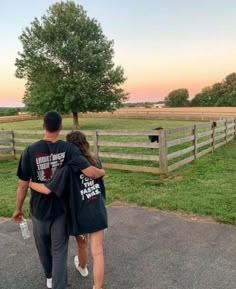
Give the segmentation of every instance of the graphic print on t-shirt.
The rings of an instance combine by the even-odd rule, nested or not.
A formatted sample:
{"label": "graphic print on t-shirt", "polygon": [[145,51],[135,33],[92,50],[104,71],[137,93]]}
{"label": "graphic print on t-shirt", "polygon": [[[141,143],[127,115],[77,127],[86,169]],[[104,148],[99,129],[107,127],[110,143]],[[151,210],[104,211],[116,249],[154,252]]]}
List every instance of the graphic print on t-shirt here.
{"label": "graphic print on t-shirt", "polygon": [[50,180],[53,175],[57,169],[61,167],[65,158],[65,152],[61,152],[63,153],[53,154],[49,154],[51,155],[45,154],[36,154],[36,158],[37,176],[38,180],[42,182]]}
{"label": "graphic print on t-shirt", "polygon": [[99,183],[95,183],[95,180],[85,176],[86,175],[82,174],[80,176],[82,187],[81,191],[80,189],[80,193],[83,201],[84,199],[85,201],[85,197],[89,200],[96,198],[97,198],[97,195],[101,194],[101,189]]}

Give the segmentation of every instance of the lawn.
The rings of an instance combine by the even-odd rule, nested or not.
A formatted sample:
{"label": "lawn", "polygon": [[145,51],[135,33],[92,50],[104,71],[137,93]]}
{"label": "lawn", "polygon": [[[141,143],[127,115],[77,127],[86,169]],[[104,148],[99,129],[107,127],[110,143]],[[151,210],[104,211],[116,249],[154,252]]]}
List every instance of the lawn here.
{"label": "lawn", "polygon": [[[186,126],[197,123],[193,121],[182,121],[180,120],[172,121],[156,119],[127,119],[95,118],[79,118],[80,126],[80,130],[117,130],[121,129],[138,130],[144,129],[147,130],[152,129],[156,127],[161,126],[164,128],[168,128]],[[28,130],[40,130],[42,127],[42,120],[32,120],[28,121],[20,121],[16,122],[0,123],[0,129],[11,130],[17,130],[21,129]],[[63,121],[63,128],[68,130],[72,129],[72,118],[64,118]]]}
{"label": "lawn", "polygon": [[[236,141],[233,141],[228,144],[209,154],[197,160],[195,163],[189,164],[169,174],[168,178],[162,180],[158,175],[147,173],[122,171],[116,170],[108,170],[105,179],[107,190],[107,204],[117,201],[133,203],[138,205],[157,208],[163,210],[177,211],[192,214],[209,215],[221,222],[236,224]],[[193,122],[150,120],[121,120],[81,119],[81,125],[82,129],[93,129],[97,128],[102,129],[149,129],[161,125],[164,127],[173,127],[187,125]],[[0,180],[1,184],[0,195],[0,216],[10,217],[15,207],[15,195],[17,179],[15,175],[17,165],[17,161],[0,161]],[[26,122],[18,122],[11,129],[27,128],[36,129],[40,128],[40,121],[30,121],[31,125]],[[65,120],[65,126],[68,130],[70,120]],[[27,214],[28,210],[27,203],[24,209]],[[11,125],[14,123],[4,124],[8,129],[7,125]]]}

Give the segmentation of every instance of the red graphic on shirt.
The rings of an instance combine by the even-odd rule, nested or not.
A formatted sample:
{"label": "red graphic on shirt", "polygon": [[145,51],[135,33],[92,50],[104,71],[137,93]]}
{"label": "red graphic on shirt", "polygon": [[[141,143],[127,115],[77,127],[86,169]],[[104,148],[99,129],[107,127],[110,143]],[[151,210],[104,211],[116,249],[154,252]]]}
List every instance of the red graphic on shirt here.
{"label": "red graphic on shirt", "polygon": [[37,174],[38,180],[42,182],[50,180],[53,175],[57,169],[61,167],[65,158],[65,152],[61,152],[63,153],[53,154],[36,154],[35,157],[36,164],[37,170]]}

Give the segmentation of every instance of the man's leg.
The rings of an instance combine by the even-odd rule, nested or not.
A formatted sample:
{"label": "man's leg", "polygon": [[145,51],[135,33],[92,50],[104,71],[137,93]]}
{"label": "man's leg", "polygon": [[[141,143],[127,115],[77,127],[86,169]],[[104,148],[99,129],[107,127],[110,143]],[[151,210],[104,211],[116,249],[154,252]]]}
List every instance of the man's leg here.
{"label": "man's leg", "polygon": [[67,223],[67,219],[66,215],[61,215],[63,216],[58,217],[52,222],[51,229],[52,252],[53,261],[52,270],[52,288],[55,289],[65,289],[67,284],[67,263],[68,245],[69,235],[68,237]]}
{"label": "man's leg", "polygon": [[52,276],[52,264],[51,245],[50,226],[50,222],[42,222],[38,220],[32,216],[33,232],[36,246],[39,256],[46,278],[51,278]]}

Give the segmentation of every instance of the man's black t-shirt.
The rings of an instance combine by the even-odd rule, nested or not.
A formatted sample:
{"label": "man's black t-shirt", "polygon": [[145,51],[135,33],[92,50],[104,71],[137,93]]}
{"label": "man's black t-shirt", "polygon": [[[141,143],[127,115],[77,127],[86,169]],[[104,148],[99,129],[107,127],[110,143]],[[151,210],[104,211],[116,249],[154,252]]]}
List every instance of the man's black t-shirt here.
{"label": "man's black t-shirt", "polygon": [[57,172],[50,182],[45,184],[49,189],[55,193],[58,197],[65,198],[66,194],[69,222],[69,234],[74,236],[83,234],[96,232],[104,229],[108,226],[106,205],[105,204],[105,187],[102,178],[94,179],[87,177],[73,165],[69,163]]}
{"label": "man's black t-shirt", "polygon": [[[60,140],[53,142],[44,140],[40,140],[28,146],[22,154],[20,160],[18,167],[17,175],[21,180],[26,181],[32,180],[33,182],[44,183],[50,180],[56,171],[58,169],[65,164],[73,160],[77,168],[81,170],[85,169],[91,165],[82,155],[78,147],[70,143]],[[36,218],[42,221],[51,219],[61,215],[65,212],[65,201],[54,194],[45,195],[37,192],[31,189],[30,210],[31,214]]]}

